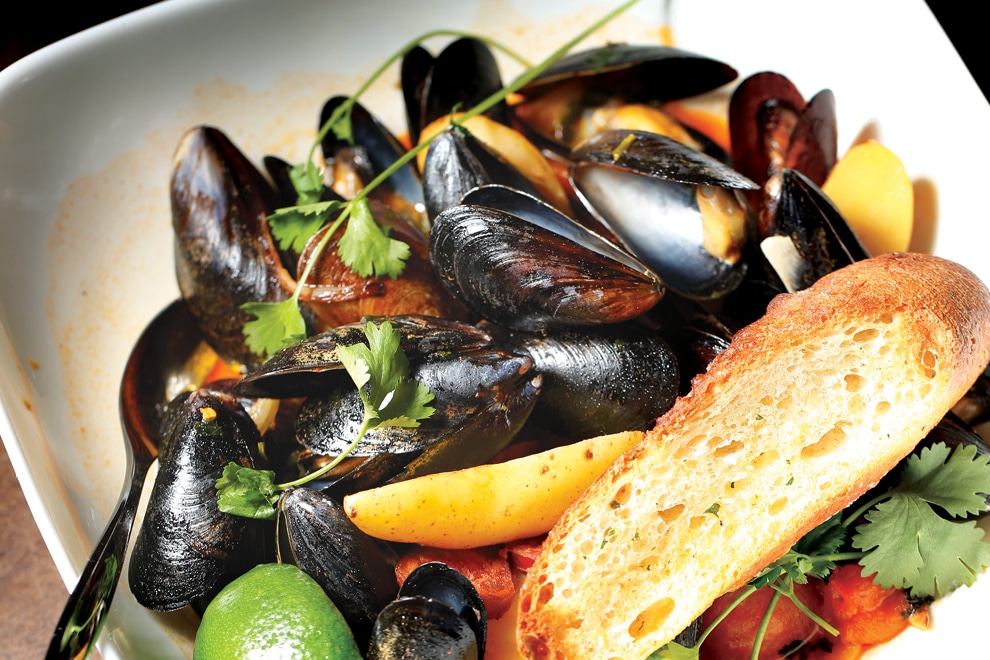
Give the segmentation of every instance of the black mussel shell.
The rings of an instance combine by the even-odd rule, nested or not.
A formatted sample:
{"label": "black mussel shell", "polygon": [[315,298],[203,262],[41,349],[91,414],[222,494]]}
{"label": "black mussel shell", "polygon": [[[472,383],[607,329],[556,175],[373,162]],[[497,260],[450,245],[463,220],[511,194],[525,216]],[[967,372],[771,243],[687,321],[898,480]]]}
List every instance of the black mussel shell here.
{"label": "black mussel shell", "polygon": [[[321,145],[326,160],[341,157],[349,158],[365,184],[383,172],[404,154],[406,150],[391,132],[362,106],[355,102],[351,111],[351,126],[353,145],[338,139],[333,131],[328,132]],[[396,170],[373,195],[381,195],[384,189],[391,189],[410,205],[423,206],[423,190],[418,174],[411,163]],[[328,99],[319,117],[321,126],[328,120],[336,109],[345,102],[348,98],[339,96]]]}
{"label": "black mussel shell", "polygon": [[822,277],[851,263],[868,258],[868,253],[840,213],[824,193],[800,172],[788,169],[783,171],[772,226],[772,235],[761,242],[761,249],[789,292],[805,289]]}
{"label": "black mussel shell", "polygon": [[245,541],[245,529],[254,521],[221,512],[217,505],[216,483],[228,463],[233,462],[246,467],[254,467],[249,448],[257,445],[261,438],[254,424],[234,398],[204,390],[179,396],[168,408],[163,424],[159,470],[149,501],[146,515],[135,543],[129,566],[129,585],[139,603],[153,610],[171,611],[185,606],[198,597],[214,594],[228,582],[255,563],[255,551]]}
{"label": "black mussel shell", "polygon": [[412,315],[400,315],[388,317],[367,317],[362,322],[340,326],[303,340],[282,350],[257,369],[245,376],[236,387],[236,391],[243,396],[278,398],[304,397],[319,392],[331,384],[346,385],[351,382],[337,356],[336,347],[368,342],[363,328],[369,322],[379,324],[387,320],[400,334],[400,348],[411,360],[440,351],[470,350],[490,346],[493,340],[490,335],[471,325],[435,317]]}
{"label": "black mussel shell", "polygon": [[[529,416],[540,390],[542,379],[533,369],[529,358],[491,349],[436,354],[412,366],[411,376],[429,388],[436,398],[429,404],[437,410],[416,428],[392,427],[373,429],[366,433],[352,455],[370,457],[356,471],[331,486],[329,492],[339,498],[350,491],[374,486],[389,478],[402,479],[436,472],[473,466],[488,461],[513,439]],[[344,385],[308,399],[301,408],[295,425],[298,440],[315,454],[335,456],[358,434],[363,418],[363,404],[353,385]]]}
{"label": "black mussel shell", "polygon": [[675,48],[648,45],[611,44],[567,55],[560,59],[537,78],[523,87],[519,92],[526,96],[537,96],[563,81],[580,78],[596,90],[600,89],[609,94],[618,94],[628,101],[663,101],[690,97],[715,89],[735,79],[738,73],[727,64]]}
{"label": "black mussel shell", "polygon": [[543,389],[534,412],[534,418],[551,428],[576,437],[587,437],[629,430],[648,430],[673,403],[679,388],[678,365],[671,348],[656,334],[640,328],[623,325],[589,329],[578,329],[549,333],[545,336],[516,334],[506,347],[532,357],[536,370],[544,376]]}
{"label": "black mussel shell", "polygon": [[415,569],[404,582],[397,599],[384,608],[376,620],[368,653],[368,660],[383,660],[417,658],[444,658],[474,660],[484,657],[487,633],[487,615],[480,597],[468,579],[447,565],[437,562],[429,562]]}
{"label": "black mussel shell", "polygon": [[257,365],[261,359],[247,348],[242,329],[251,316],[239,308],[245,302],[275,302],[287,299],[295,281],[281,263],[267,221],[274,195],[270,186],[261,174],[219,130],[199,126],[184,135],[176,152],[171,181],[171,202],[175,244],[176,273],[180,290],[208,342],[226,361]]}
{"label": "black mussel shell", "polygon": [[396,558],[390,547],[364,534],[350,520],[339,503],[319,491],[296,487],[283,493],[278,506],[279,560],[292,562],[318,582],[345,618],[360,647],[365,648],[375,619],[383,607],[395,598],[398,588],[394,570]]}
{"label": "black mussel shell", "polygon": [[535,197],[540,196],[537,190],[518,170],[499,155],[462,128],[452,127],[436,137],[431,144],[425,161],[423,178],[427,212],[431,222],[443,211],[460,203],[465,194],[476,187],[491,184],[505,185]]}
{"label": "black mussel shell", "polygon": [[457,297],[485,319],[519,330],[538,331],[554,327],[622,322],[637,317],[657,303],[663,295],[663,283],[651,270],[623,250],[533,197],[499,186],[484,186],[468,193],[461,204],[439,215],[430,237],[430,256],[441,279]]}
{"label": "black mussel shell", "polygon": [[[756,184],[715,159],[664,136],[638,131],[617,130],[603,132],[577,146],[572,154],[571,182],[582,201],[630,251],[655,271],[671,289],[685,296],[698,299],[720,298],[738,286],[746,272],[746,262],[740,258],[749,223],[747,207],[736,195],[736,191],[756,189]],[[730,223],[735,224],[738,237],[729,241],[726,254],[711,254],[708,245],[708,228],[698,199],[712,199],[720,215],[719,223],[712,225],[712,235],[723,236]]]}
{"label": "black mussel shell", "polygon": [[[480,103],[503,88],[500,71],[493,54],[485,43],[473,38],[463,38],[450,43],[437,57],[432,67],[424,90],[422,128],[439,118],[453,112],[456,107],[466,110]],[[505,103],[503,100],[486,113],[497,121],[505,123]]]}

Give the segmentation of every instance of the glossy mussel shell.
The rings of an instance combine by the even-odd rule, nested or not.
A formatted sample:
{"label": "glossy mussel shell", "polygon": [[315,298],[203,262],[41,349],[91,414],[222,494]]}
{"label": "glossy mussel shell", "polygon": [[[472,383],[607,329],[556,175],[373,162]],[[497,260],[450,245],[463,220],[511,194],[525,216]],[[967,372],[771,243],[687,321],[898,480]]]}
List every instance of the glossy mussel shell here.
{"label": "glossy mussel shell", "polygon": [[[488,461],[513,439],[530,415],[542,385],[542,377],[534,371],[531,359],[492,349],[435,354],[411,365],[410,375],[430,389],[435,398],[430,403],[437,411],[414,428],[398,427],[377,428],[368,431],[352,455],[369,457],[362,465],[329,487],[329,492],[340,497],[348,492],[377,485],[388,479],[403,479],[437,472],[474,466]],[[363,404],[352,383],[322,391],[307,399],[300,409],[296,422],[297,439],[315,454],[337,456],[357,434],[363,421]]]}
{"label": "glossy mussel shell", "polygon": [[400,348],[409,358],[414,359],[437,352],[463,351],[491,346],[493,340],[489,334],[473,326],[441,318],[418,315],[400,315],[387,317],[368,317],[360,322],[340,326],[303,340],[280,351],[260,367],[246,375],[236,386],[236,391],[243,396],[274,398],[303,397],[318,393],[327,388],[352,383],[337,355],[337,347],[367,342],[364,328],[368,322],[379,324],[387,320],[400,335]]}
{"label": "glossy mussel shell", "polygon": [[175,263],[179,288],[208,342],[225,360],[251,365],[261,361],[246,346],[242,328],[251,316],[240,310],[240,305],[247,302],[275,302],[287,299],[296,283],[280,261],[267,221],[274,193],[271,187],[260,173],[222,132],[210,127],[196,127],[184,135],[176,151],[171,180],[171,203],[175,243]]}
{"label": "glossy mussel shell", "polygon": [[364,534],[350,520],[339,503],[321,492],[303,488],[293,488],[283,493],[278,506],[278,560],[292,562],[318,582],[346,620],[360,646],[365,648],[375,618],[384,606],[395,598],[398,588],[394,570],[396,558],[389,546]]}
{"label": "glossy mussel shell", "polygon": [[129,585],[139,603],[153,610],[170,611],[186,606],[196,598],[213,594],[242,571],[250,568],[257,553],[245,542],[245,529],[253,521],[221,512],[217,505],[216,483],[228,463],[233,462],[246,467],[254,467],[249,448],[260,443],[260,436],[254,424],[234,398],[204,390],[198,390],[190,394],[182,395],[169,405],[163,423],[159,471],[150,496],[146,515],[136,540],[129,567]]}
{"label": "glossy mussel shell", "polygon": [[868,253],[839,211],[822,191],[804,175],[794,170],[785,169],[779,177],[770,236],[761,242],[761,248],[789,292],[805,289],[822,277],[851,263],[868,258]]}
{"label": "glossy mussel shell", "polygon": [[582,201],[630,251],[656,272],[670,288],[687,297],[705,299],[723,296],[737,286],[745,273],[745,261],[728,259],[711,254],[706,246],[705,227],[698,201],[702,186],[731,195],[730,201],[737,206],[738,223],[746,227],[746,210],[731,191],[756,189],[756,184],[715,159],[661,135],[638,131],[616,130],[601,133],[578,146],[572,154],[571,180]]}
{"label": "glossy mussel shell", "polygon": [[430,257],[441,278],[454,294],[483,318],[513,329],[537,331],[552,327],[623,322],[641,314],[660,301],[665,287],[650,269],[618,247],[535,198],[501,186],[485,186],[469,192],[459,204],[437,217],[430,239]]}
{"label": "glossy mussel shell", "polygon": [[471,582],[457,571],[440,562],[430,562],[420,566],[410,573],[399,592],[399,597],[383,609],[375,623],[367,657],[370,660],[392,660],[416,658],[449,658],[453,660],[477,660],[484,657],[487,634],[487,615],[481,599]]}
{"label": "glossy mussel shell", "polygon": [[731,67],[716,60],[671,47],[624,44],[610,44],[574,53],[560,59],[537,78],[523,87],[519,92],[526,96],[536,96],[562,81],[580,78],[589,85],[612,94],[618,93],[626,100],[659,101],[679,99],[697,95],[717,88],[735,79],[738,73]]}
{"label": "glossy mussel shell", "polygon": [[543,389],[533,414],[534,419],[550,428],[573,437],[588,437],[634,429],[645,430],[653,426],[657,418],[669,409],[677,395],[679,384],[678,363],[670,347],[656,333],[624,324],[590,329],[584,328],[534,335],[519,333],[507,338],[504,346],[533,358],[535,369],[544,376]]}

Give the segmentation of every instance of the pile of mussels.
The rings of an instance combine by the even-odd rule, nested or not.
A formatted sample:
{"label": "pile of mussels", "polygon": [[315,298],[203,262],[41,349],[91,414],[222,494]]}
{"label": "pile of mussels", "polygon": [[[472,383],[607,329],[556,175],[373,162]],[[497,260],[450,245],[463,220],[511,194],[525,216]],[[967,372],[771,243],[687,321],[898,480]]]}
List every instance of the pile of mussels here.
{"label": "pile of mussels", "polygon": [[[834,99],[827,89],[806,102],[789,80],[775,73],[757,73],[736,87],[729,106],[730,151],[665,113],[665,103],[721,88],[738,76],[727,64],[668,47],[612,45],[567,56],[519,91],[518,103],[497,105],[481,119],[498,138],[485,144],[470,128],[449,126],[434,137],[421,171],[413,161],[370,194],[375,219],[412,248],[401,278],[361,278],[340,262],[332,238],[305,282],[298,282],[320,233],[301,252],[278,250],[266,219],[275,209],[297,203],[285,161],[267,156],[264,175],[217,129],[202,126],[187,132],[178,148],[171,185],[177,275],[183,296],[207,341],[220,356],[248,372],[236,385],[183,394],[168,407],[158,480],[131,560],[130,587],[140,602],[159,611],[204,604],[233,578],[271,556],[275,538],[281,560],[294,562],[318,580],[348,620],[368,657],[403,657],[456,647],[461,658],[484,655],[486,614],[470,584],[443,566],[429,566],[399,592],[393,570],[398,549],[361,534],[341,510],[343,495],[378,484],[485,463],[534,427],[568,440],[651,426],[740,327],[761,316],[773,295],[807,287],[826,273],[869,255],[820,188],[837,157]],[[335,347],[364,341],[362,319],[388,317],[399,331],[414,377],[434,392],[436,413],[418,428],[370,431],[351,457],[316,488],[292,488],[280,498],[277,525],[230,516],[217,510],[215,484],[227,462],[264,467],[290,479],[335,457],[357,433],[364,411],[354,386],[336,359]],[[502,88],[501,74],[486,45],[462,38],[435,56],[417,46],[402,61],[402,82],[411,140],[456,107],[468,108]],[[352,114],[354,142],[324,139],[325,200],[340,198],[376,177],[405,151],[398,140],[359,104]],[[310,337],[264,363],[245,347],[243,303],[286,300],[298,286]],[[259,398],[282,400],[274,425],[261,433],[242,407]],[[973,391],[968,423],[986,417],[985,391]],[[213,425],[195,423],[204,404],[219,412]],[[540,162],[507,158],[523,142]],[[323,108],[321,124],[344,99],[334,97]],[[957,434],[966,442],[979,440],[964,423]]]}

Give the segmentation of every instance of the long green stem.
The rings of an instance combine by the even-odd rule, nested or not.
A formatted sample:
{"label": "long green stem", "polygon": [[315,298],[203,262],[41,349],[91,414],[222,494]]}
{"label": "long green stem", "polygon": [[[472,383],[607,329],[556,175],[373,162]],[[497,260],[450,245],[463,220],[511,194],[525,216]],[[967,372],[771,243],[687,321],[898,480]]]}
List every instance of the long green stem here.
{"label": "long green stem", "polygon": [[877,496],[858,508],[850,514],[845,517],[841,523],[842,527],[847,527],[861,517],[867,511],[875,506],[891,497],[889,492]]}
{"label": "long green stem", "polygon": [[700,647],[701,645],[712,631],[735,609],[747,598],[757,591],[756,587],[750,585],[722,611],[716,619],[712,621],[699,637],[695,646]]}
{"label": "long green stem", "polygon": [[370,420],[366,418],[363,423],[355,439],[333,460],[319,469],[300,478],[290,482],[275,485],[278,491],[283,491],[289,488],[300,486],[322,477],[347,458],[370,428]]}
{"label": "long green stem", "polygon": [[762,618],[756,634],[751,652],[751,660],[758,660],[763,640],[765,636],[774,611],[781,596],[780,591],[775,591],[770,600]]}
{"label": "long green stem", "polygon": [[338,106],[327,120],[321,127],[317,137],[310,149],[308,161],[312,162],[317,149],[334,125],[350,112],[358,98],[362,96],[373,83],[384,74],[387,69],[423,41],[440,36],[450,36],[460,38],[474,38],[492,47],[502,51],[525,67],[529,67],[530,63],[520,55],[506,46],[492,39],[478,35],[460,31],[448,30],[435,30],[422,34],[408,42],[380,65],[351,96]]}

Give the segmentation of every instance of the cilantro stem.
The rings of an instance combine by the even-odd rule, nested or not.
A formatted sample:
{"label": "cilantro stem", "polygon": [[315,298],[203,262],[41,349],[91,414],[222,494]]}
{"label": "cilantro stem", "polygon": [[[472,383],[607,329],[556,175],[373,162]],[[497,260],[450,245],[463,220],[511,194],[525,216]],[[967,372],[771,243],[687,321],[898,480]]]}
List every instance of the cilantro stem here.
{"label": "cilantro stem", "polygon": [[763,640],[765,637],[772,615],[781,596],[781,593],[775,589],[762,618],[756,634],[751,652],[751,660],[758,660]]}
{"label": "cilantro stem", "polygon": [[279,491],[283,491],[290,488],[304,485],[325,475],[338,465],[350,455],[359,443],[366,433],[371,427],[371,419],[366,417],[355,439],[333,460],[319,469],[302,477],[293,481],[281,484],[278,484],[274,487]]}
{"label": "cilantro stem", "polygon": [[382,76],[389,67],[423,41],[440,36],[448,36],[462,38],[474,38],[493,48],[500,50],[525,67],[531,67],[530,63],[520,55],[506,46],[490,38],[461,31],[447,30],[433,30],[420,35],[407,43],[381,64],[350,97],[337,107],[328,119],[321,127],[316,139],[311,147],[308,158],[308,162],[312,162],[317,148],[336,123],[349,114],[357,100],[376,80]]}
{"label": "cilantro stem", "polygon": [[804,614],[817,625],[833,636],[839,636],[839,631],[813,611],[798,597],[794,590],[792,582],[788,581],[788,586],[785,588],[778,585],[771,586],[777,593],[785,596]]}
{"label": "cilantro stem", "polygon": [[870,509],[888,499],[891,497],[890,492],[887,492],[879,495],[867,502],[845,517],[841,523],[842,526],[847,528],[866,513]]}
{"label": "cilantro stem", "polygon": [[699,637],[695,646],[699,648],[712,631],[735,609],[747,598],[757,591],[757,588],[749,584],[746,589],[736,598],[720,613],[716,619],[712,621]]}

